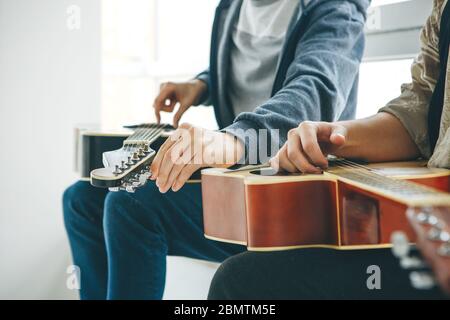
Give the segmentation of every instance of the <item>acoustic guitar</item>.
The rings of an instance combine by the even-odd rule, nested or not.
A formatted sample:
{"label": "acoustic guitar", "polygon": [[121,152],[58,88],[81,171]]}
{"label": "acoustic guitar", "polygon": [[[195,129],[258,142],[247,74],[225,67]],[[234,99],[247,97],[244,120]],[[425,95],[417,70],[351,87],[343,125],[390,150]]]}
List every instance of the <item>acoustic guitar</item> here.
{"label": "acoustic guitar", "polygon": [[425,162],[407,162],[364,165],[343,159],[330,160],[330,168],[321,175],[301,174],[278,174],[269,169],[247,169],[235,171],[223,169],[207,169],[202,171],[202,183],[204,231],[206,237],[213,240],[246,245],[249,250],[264,251],[292,249],[306,247],[326,247],[340,249],[386,248],[391,246],[390,238],[393,231],[401,230],[413,241],[417,238],[408,221],[405,213],[408,207],[417,208],[425,207],[437,209],[450,207],[450,170],[427,168]]}

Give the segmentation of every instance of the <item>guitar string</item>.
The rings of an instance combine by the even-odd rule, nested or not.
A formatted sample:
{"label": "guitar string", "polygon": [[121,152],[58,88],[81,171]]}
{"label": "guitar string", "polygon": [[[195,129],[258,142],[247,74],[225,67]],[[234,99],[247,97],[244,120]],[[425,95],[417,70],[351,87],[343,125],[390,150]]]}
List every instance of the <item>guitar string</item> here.
{"label": "guitar string", "polygon": [[[394,182],[398,187],[399,181],[381,175],[373,172],[373,169],[367,166],[356,163],[356,162],[345,159],[337,159],[334,167],[345,169],[358,169],[357,174],[361,175],[379,182],[386,184],[387,181]],[[138,128],[134,134],[130,138],[138,141],[143,140],[147,142],[152,143],[156,137],[159,137],[166,127],[166,125],[153,124],[143,125],[143,128]],[[127,146],[126,151],[129,151],[136,146],[142,144],[139,142]],[[406,187],[409,185],[404,182],[402,185]]]}
{"label": "guitar string", "polygon": [[[146,140],[153,139],[155,135],[157,135],[166,128],[166,125],[155,125],[151,124],[149,125],[145,125],[140,128],[136,129],[135,133],[134,133],[126,140]],[[134,143],[132,144],[127,144],[127,147],[125,148],[125,152],[129,152],[133,149],[139,145],[139,143]],[[153,130],[146,130],[146,128],[150,128]],[[152,140],[150,143],[153,142]]]}
{"label": "guitar string", "polygon": [[[154,140],[157,137],[161,134],[164,129],[164,128],[162,125],[161,127],[154,129],[153,128],[149,130],[142,130],[144,131],[140,133],[142,134],[138,136],[136,140],[141,141],[149,142],[150,145]],[[133,146],[141,145],[143,143],[139,142],[137,144],[133,144]]]}
{"label": "guitar string", "polygon": [[[148,142],[151,144],[154,140],[154,138],[158,137],[166,127],[166,125],[154,124],[146,124],[136,130],[134,134],[129,138],[139,141],[136,143],[128,144],[125,150],[127,152],[137,146],[141,144],[139,140]],[[337,159],[334,166],[345,169],[359,169],[358,172],[361,175],[366,176],[379,181],[385,181],[386,177],[379,174],[374,173],[370,167],[362,165],[346,159]]]}
{"label": "guitar string", "polygon": [[[348,160],[344,160],[347,164],[343,166],[341,165],[337,165],[338,167],[345,168],[360,169],[364,167],[365,171],[358,170],[358,173],[364,177],[370,178],[384,185],[388,185],[389,181],[394,189],[395,187],[394,191],[398,192],[398,188],[403,187],[402,191],[406,192],[408,187],[409,187],[417,191],[421,189],[420,186],[413,185],[406,181],[394,179],[372,172],[369,167],[360,165]],[[368,182],[363,182],[366,183]]]}

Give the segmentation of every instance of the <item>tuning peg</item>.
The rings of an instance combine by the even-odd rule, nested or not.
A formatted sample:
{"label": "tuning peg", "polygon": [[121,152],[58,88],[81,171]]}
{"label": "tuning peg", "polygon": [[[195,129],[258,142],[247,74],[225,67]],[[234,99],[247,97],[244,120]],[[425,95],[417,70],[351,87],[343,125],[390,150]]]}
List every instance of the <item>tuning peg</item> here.
{"label": "tuning peg", "polygon": [[409,255],[410,249],[409,239],[408,238],[404,232],[397,231],[392,233],[391,238],[391,243],[393,244],[392,251],[394,255],[398,258],[403,258]]}
{"label": "tuning peg", "polygon": [[151,174],[150,169],[149,171],[149,167],[145,167],[141,169],[140,173],[140,177],[141,177],[146,180],[150,178]]}
{"label": "tuning peg", "polygon": [[139,161],[140,159],[138,152],[134,152],[132,155],[132,158],[130,158],[134,161]]}
{"label": "tuning peg", "polygon": [[147,182],[151,175],[151,173],[147,171],[147,172],[141,174],[140,176],[140,180]]}
{"label": "tuning peg", "polygon": [[438,250],[438,254],[441,256],[445,257],[449,257],[450,259],[450,243],[448,242],[439,246]]}
{"label": "tuning peg", "polygon": [[134,186],[127,186],[126,189],[127,192],[130,193],[135,193],[136,189]]}
{"label": "tuning peg", "polygon": [[416,220],[422,224],[427,224],[431,226],[435,226],[439,224],[439,219],[434,215],[433,214],[422,211],[418,213],[416,217]]}
{"label": "tuning peg", "polygon": [[122,173],[123,172],[119,167],[119,165],[115,165],[115,171],[114,169],[113,174],[117,175]]}
{"label": "tuning peg", "polygon": [[432,288],[436,285],[436,282],[433,276],[427,272],[417,271],[413,271],[415,272],[411,272],[409,277],[411,282],[411,285],[415,288],[421,290],[428,290]]}
{"label": "tuning peg", "polygon": [[131,156],[130,155],[127,159],[126,165],[127,163],[128,166],[132,166],[134,163],[134,161],[133,161]]}
{"label": "tuning peg", "polygon": [[138,150],[138,156],[140,157],[144,157],[146,154],[141,146]]}
{"label": "tuning peg", "polygon": [[128,165],[125,163],[126,162],[122,160],[121,163],[120,169],[123,170],[124,170],[128,169]]}
{"label": "tuning peg", "polygon": [[412,208],[408,209],[408,215],[414,215],[415,213],[415,216],[414,216],[417,221],[422,224],[427,223],[428,219],[430,215],[429,211],[427,208],[423,208],[417,213],[416,214],[416,209]]}
{"label": "tuning peg", "polygon": [[391,243],[393,244],[392,251],[395,256],[400,259],[400,266],[404,269],[414,269],[421,268],[425,267],[425,263],[421,259],[414,257],[409,256],[410,251],[410,247],[409,240],[405,233],[400,231],[394,232],[391,236]]}
{"label": "tuning peg", "polygon": [[131,183],[130,183],[127,182],[122,184],[122,190],[124,190],[129,193],[134,193],[136,189]]}
{"label": "tuning peg", "polygon": [[142,148],[143,152],[148,153],[149,153],[150,149],[149,151],[149,145],[145,144],[143,144]]}
{"label": "tuning peg", "polygon": [[428,231],[428,239],[434,241],[449,242],[450,240],[450,234],[446,231],[444,231],[438,228],[434,227]]}
{"label": "tuning peg", "polygon": [[125,181],[125,187],[128,186],[132,186],[136,188],[142,187],[143,186],[147,183],[147,179],[144,178],[146,177],[142,177],[142,174],[134,174]]}

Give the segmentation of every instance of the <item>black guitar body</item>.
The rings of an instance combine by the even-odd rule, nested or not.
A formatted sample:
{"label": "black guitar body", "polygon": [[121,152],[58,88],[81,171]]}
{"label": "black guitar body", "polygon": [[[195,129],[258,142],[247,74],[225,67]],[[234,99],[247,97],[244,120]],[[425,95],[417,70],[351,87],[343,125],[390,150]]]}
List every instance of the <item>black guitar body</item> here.
{"label": "black guitar body", "polygon": [[82,179],[89,179],[91,171],[95,169],[103,166],[102,159],[102,154],[105,152],[118,149],[122,147],[123,142],[128,136],[100,135],[96,135],[94,132],[89,134],[82,134],[79,139],[80,139],[79,154],[79,161],[78,165],[80,177]]}

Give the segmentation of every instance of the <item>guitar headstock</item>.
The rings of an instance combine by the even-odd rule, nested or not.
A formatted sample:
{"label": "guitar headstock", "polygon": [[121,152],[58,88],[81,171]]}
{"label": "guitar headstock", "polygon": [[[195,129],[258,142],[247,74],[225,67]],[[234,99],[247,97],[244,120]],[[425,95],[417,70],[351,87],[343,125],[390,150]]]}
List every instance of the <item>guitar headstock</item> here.
{"label": "guitar headstock", "polygon": [[417,239],[416,242],[418,248],[433,271],[437,281],[443,290],[450,294],[450,207],[430,207],[428,208],[410,208],[407,213],[408,218],[411,225],[416,234]]}
{"label": "guitar headstock", "polygon": [[168,137],[172,132],[172,128],[166,125],[149,124],[151,125],[141,125],[129,128],[135,129],[135,133],[125,140],[123,147],[117,150],[107,152],[103,153],[103,162],[104,168],[95,169],[91,173],[91,184],[96,187],[109,188],[110,191],[115,191],[124,190],[128,192],[134,192],[136,189],[145,185],[151,175],[149,168],[151,163],[156,155],[156,151],[151,148],[152,143],[157,141],[160,137],[164,139]]}
{"label": "guitar headstock", "polygon": [[96,169],[91,172],[91,185],[98,187],[108,188],[112,191],[124,190],[130,192],[134,192],[136,188],[144,186],[151,174],[149,168],[151,162],[156,154],[156,152],[148,147],[148,145],[141,145],[139,146],[125,146],[118,150],[106,152],[103,155],[103,160],[104,168]]}

